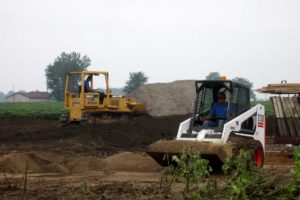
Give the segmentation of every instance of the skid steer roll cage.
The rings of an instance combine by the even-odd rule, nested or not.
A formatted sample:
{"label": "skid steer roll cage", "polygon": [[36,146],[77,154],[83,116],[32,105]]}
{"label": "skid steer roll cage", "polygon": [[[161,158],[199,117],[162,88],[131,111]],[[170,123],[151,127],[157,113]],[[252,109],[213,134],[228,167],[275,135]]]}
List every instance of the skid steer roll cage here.
{"label": "skid steer roll cage", "polygon": [[[169,165],[163,161],[167,152],[168,155],[180,154],[184,148],[190,148],[196,151],[204,158],[209,160],[213,164],[217,164],[224,163],[226,158],[238,155],[239,150],[243,148],[248,150],[253,150],[253,159],[257,164],[257,166],[262,167],[263,163],[265,148],[265,126],[266,128],[264,105],[258,104],[250,109],[250,88],[242,83],[228,80],[204,80],[195,82],[196,90],[196,96],[194,104],[194,112],[192,116],[180,123],[175,140],[161,140],[149,146],[147,152],[155,160],[162,165]],[[201,114],[206,115],[205,111],[209,111],[212,107],[212,104],[217,101],[217,93],[223,88],[226,90],[227,94],[228,109],[226,122],[222,130],[219,128],[203,127],[198,118]],[[230,116],[232,107],[237,107],[235,116]]]}
{"label": "skid steer roll cage", "polygon": [[[177,135],[176,140],[195,141],[200,141],[218,143],[226,143],[232,134],[238,136],[260,141],[260,142],[265,150],[265,111],[263,105],[259,104],[250,109],[250,88],[242,83],[228,80],[205,80],[201,81],[196,81],[196,96],[193,115],[191,117],[180,123]],[[202,125],[197,127],[197,121],[199,116],[205,107],[200,103],[203,103],[205,99],[205,88],[214,88],[213,100],[210,102],[209,109],[216,100],[217,92],[224,86],[230,95],[227,96],[228,100],[228,117],[224,126],[223,130],[218,130],[214,128],[204,129]],[[237,106],[237,112],[235,116],[230,117],[230,112],[232,105]],[[245,102],[245,105],[240,104]]]}
{"label": "skid steer roll cage", "polygon": [[[200,80],[195,82],[196,93],[196,97],[194,103],[193,114],[192,119],[190,125],[190,129],[192,130],[200,114],[201,115],[208,114],[213,104],[213,103],[217,101],[217,94],[219,90],[223,88],[227,94],[227,100],[228,104],[226,122],[232,119],[234,110],[234,115],[238,115],[250,109],[250,88],[246,85],[242,83],[234,81],[228,80]],[[208,92],[209,88],[212,96],[211,102],[209,102],[209,105],[205,105],[209,91]],[[239,99],[240,100],[242,94],[244,97],[244,105],[240,105]],[[243,93],[240,92],[243,90]]]}

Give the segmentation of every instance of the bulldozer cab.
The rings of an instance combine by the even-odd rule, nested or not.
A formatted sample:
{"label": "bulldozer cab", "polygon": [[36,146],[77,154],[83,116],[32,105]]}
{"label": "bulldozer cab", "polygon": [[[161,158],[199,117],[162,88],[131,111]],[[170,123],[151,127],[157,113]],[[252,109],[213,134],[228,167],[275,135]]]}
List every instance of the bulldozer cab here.
{"label": "bulldozer cab", "polygon": [[[79,72],[69,72],[67,75],[65,97],[65,106],[67,109],[74,108],[82,109],[86,108],[101,107],[110,96],[111,91],[109,90],[108,74],[107,72],[95,71],[83,71]],[[102,84],[99,84],[100,80]]]}
{"label": "bulldozer cab", "polygon": [[203,80],[195,82],[196,90],[196,98],[194,104],[194,111],[193,116],[191,122],[191,129],[194,130],[200,131],[202,128],[203,121],[198,120],[201,117],[210,114],[213,106],[217,101],[218,93],[223,92],[226,94],[227,116],[221,119],[221,118],[215,115],[212,121],[220,120],[224,120],[226,122],[243,113],[248,110],[249,110],[250,106],[250,88],[243,84],[238,82],[227,80]]}

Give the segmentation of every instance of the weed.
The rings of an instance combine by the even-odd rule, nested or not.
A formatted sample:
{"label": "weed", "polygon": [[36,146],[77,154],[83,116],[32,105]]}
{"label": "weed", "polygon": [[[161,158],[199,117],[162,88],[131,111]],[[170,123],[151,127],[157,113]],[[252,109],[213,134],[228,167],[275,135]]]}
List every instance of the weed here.
{"label": "weed", "polygon": [[107,191],[107,185],[105,184],[100,184],[100,186],[99,184],[95,190],[96,195],[97,193],[97,199],[101,200],[103,199],[107,199],[107,194],[106,189]]}
{"label": "weed", "polygon": [[90,193],[90,188],[87,182],[83,179],[82,181],[81,179],[80,185],[81,193],[84,195],[89,195]]}
{"label": "weed", "polygon": [[225,173],[231,172],[231,176],[227,185],[227,189],[230,199],[243,199],[243,200],[264,198],[265,199],[274,199],[280,192],[280,188],[278,188],[276,184],[278,177],[271,173],[271,176],[267,179],[267,175],[262,168],[258,168],[256,164],[252,160],[252,151],[246,151],[241,148],[239,155],[233,158],[233,157],[226,159],[226,160],[222,168]]}
{"label": "weed", "polygon": [[[183,151],[183,153],[178,156],[172,156],[172,161],[176,162],[175,163],[176,169],[175,173],[176,179],[177,180],[182,177],[185,181],[185,187],[183,193],[185,198],[190,198],[194,199],[201,198],[200,194],[204,195],[203,188],[201,190],[199,186],[199,181],[208,178],[212,169],[209,165],[209,161],[205,159],[202,159],[199,152],[195,152],[188,148]],[[191,188],[193,188],[193,191],[191,191]],[[201,193],[198,193],[200,189]],[[208,187],[210,186],[206,186],[204,187]]]}
{"label": "weed", "polygon": [[296,150],[295,148],[293,155],[296,168],[293,170],[291,170],[291,173],[293,177],[293,180],[286,186],[284,190],[284,194],[282,195],[282,199],[300,199],[300,148],[299,146]]}
{"label": "weed", "polygon": [[184,178],[185,186],[183,193],[185,198],[190,199],[214,199],[219,197],[222,195],[223,198],[247,200],[254,199],[262,199],[267,200],[271,199],[290,200],[300,200],[300,147],[294,151],[294,156],[296,168],[291,171],[293,179],[287,186],[278,185],[279,177],[275,174],[274,169],[266,170],[258,167],[252,160],[253,152],[241,149],[238,156],[236,157],[227,158],[222,168],[225,174],[231,173],[224,188],[217,185],[216,180],[208,179],[212,170],[209,165],[208,161],[200,157],[199,153],[191,151],[191,149],[184,150],[182,154],[172,157],[173,164],[170,165],[169,170],[169,176],[164,179],[165,183],[168,183],[166,189],[166,193],[169,193],[175,177],[175,181]]}
{"label": "weed", "polygon": [[171,188],[174,182],[176,174],[177,174],[178,166],[171,165],[170,162],[169,158],[170,158],[167,152],[166,153],[163,159],[167,161],[169,167],[168,168],[168,173],[167,175],[162,177],[160,181],[160,188],[161,188],[165,198],[169,198],[170,192],[171,192]]}

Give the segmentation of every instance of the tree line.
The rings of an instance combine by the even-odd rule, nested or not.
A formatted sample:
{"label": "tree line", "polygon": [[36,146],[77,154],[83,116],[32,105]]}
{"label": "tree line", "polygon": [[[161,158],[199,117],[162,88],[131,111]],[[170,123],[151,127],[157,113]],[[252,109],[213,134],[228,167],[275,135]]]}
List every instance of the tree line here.
{"label": "tree line", "polygon": [[[67,73],[72,71],[73,72],[85,70],[91,65],[91,59],[87,55],[81,56],[81,53],[75,52],[67,53],[63,52],[55,59],[53,63],[47,65],[45,71],[47,83],[47,87],[50,92],[52,98],[58,101],[63,101],[64,99],[65,86]],[[148,81],[148,77],[142,72],[129,72],[129,79],[126,83],[125,87],[120,89],[121,88],[111,88],[113,93],[115,92],[121,94],[128,94],[138,87],[144,84]]]}
{"label": "tree line", "polygon": [[[254,100],[256,100],[256,96],[253,90],[253,83],[247,79],[242,77],[236,77],[231,80],[235,81],[240,82],[244,84],[250,88],[250,98]],[[210,72],[206,77],[207,80],[220,80],[221,78],[221,76],[219,72]]]}
{"label": "tree line", "polygon": [[[73,52],[69,53],[62,52],[54,61],[53,63],[47,65],[45,71],[46,78],[47,88],[53,100],[59,101],[63,101],[64,97],[66,78],[67,73],[72,71],[74,72],[78,71],[87,70],[91,63],[91,59],[87,55],[81,56],[81,54],[77,52]],[[128,94],[140,86],[148,82],[148,78],[145,73],[140,71],[141,72],[130,72],[129,77],[125,84],[124,88],[111,88],[113,94],[119,95]],[[253,83],[247,79],[242,77],[234,77],[233,80],[241,82],[247,85],[251,88],[253,88]],[[210,72],[206,77],[206,79],[215,80],[221,79],[221,76],[219,72]],[[5,101],[5,97],[10,95],[14,92],[10,91],[6,94],[0,91],[0,102]],[[251,89],[251,98],[255,100],[255,93]]]}

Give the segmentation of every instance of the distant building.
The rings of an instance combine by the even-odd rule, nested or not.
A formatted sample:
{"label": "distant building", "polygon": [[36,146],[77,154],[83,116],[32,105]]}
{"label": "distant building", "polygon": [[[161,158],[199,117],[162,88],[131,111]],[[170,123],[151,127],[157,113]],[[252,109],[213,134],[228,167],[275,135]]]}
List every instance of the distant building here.
{"label": "distant building", "polygon": [[46,102],[50,101],[50,96],[48,92],[42,92],[36,91],[34,92],[19,92],[12,94],[8,96],[6,96],[6,102]]}

